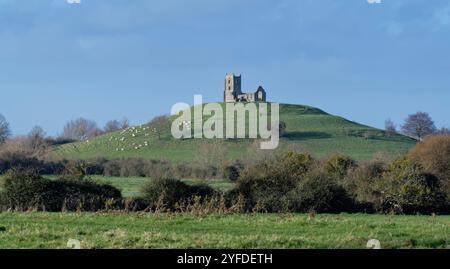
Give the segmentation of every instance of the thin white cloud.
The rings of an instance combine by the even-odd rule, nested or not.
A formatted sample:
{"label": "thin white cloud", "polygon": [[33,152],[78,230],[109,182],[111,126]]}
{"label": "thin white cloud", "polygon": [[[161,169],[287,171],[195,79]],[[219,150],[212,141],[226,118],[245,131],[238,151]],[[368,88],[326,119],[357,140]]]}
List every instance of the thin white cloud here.
{"label": "thin white cloud", "polygon": [[450,5],[447,6],[443,8],[437,8],[432,19],[432,22],[435,27],[438,28],[446,27],[450,25]]}

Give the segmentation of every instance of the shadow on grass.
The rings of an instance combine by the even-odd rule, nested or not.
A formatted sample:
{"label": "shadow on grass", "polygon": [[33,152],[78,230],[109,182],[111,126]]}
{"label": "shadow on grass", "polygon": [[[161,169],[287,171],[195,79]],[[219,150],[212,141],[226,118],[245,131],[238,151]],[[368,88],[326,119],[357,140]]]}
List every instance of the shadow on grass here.
{"label": "shadow on grass", "polygon": [[281,137],[290,140],[297,140],[316,139],[324,139],[333,137],[330,134],[322,132],[288,132],[286,133]]}

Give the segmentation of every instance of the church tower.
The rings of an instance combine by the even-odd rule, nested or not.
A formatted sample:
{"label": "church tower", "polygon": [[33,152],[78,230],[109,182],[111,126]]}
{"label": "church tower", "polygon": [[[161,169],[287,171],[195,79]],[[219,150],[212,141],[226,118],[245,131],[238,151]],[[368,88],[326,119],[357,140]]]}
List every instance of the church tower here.
{"label": "church tower", "polygon": [[238,96],[242,94],[241,87],[241,75],[227,74],[225,78],[224,100],[224,102],[234,102],[237,100]]}

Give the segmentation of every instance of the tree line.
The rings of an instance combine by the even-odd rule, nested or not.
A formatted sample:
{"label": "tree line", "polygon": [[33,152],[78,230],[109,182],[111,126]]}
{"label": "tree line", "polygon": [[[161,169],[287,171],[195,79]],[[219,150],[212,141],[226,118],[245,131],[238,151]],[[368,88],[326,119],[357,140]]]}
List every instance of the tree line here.
{"label": "tree line", "polygon": [[403,134],[418,140],[422,141],[426,136],[434,134],[441,134],[446,135],[450,134],[450,129],[443,127],[439,129],[436,126],[432,118],[427,112],[418,112],[410,115],[406,118],[404,122],[400,127],[400,131],[397,130],[397,125],[390,119],[385,120],[385,131],[390,135],[399,134]]}
{"label": "tree line", "polygon": [[[54,140],[59,141],[70,140],[74,141],[78,141],[88,139],[100,135],[113,132],[119,131],[130,127],[129,119],[125,118],[121,120],[111,120],[107,122],[103,128],[99,128],[96,122],[92,120],[86,119],[81,117],[76,119],[68,121],[64,126],[62,134],[58,135]],[[4,116],[0,114],[0,144],[5,142],[12,134],[9,123]],[[40,139],[44,139],[46,135],[45,131],[40,126],[36,126],[29,132],[28,136]]]}

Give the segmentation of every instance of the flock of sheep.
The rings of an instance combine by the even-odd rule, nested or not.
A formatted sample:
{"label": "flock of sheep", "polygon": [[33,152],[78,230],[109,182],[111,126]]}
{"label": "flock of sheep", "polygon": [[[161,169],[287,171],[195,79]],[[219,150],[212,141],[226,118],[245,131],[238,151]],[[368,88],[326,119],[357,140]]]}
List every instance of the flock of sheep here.
{"label": "flock of sheep", "polygon": [[151,131],[155,132],[157,130],[150,130],[150,126],[145,126],[141,125],[137,127],[130,127],[121,131],[117,136],[112,135],[109,139],[110,142],[116,141],[119,147],[116,147],[115,151],[124,151],[128,148],[127,147],[131,149],[138,150],[144,147],[148,147],[149,146],[149,142],[148,141],[144,141],[140,144],[134,142],[130,144],[129,144],[124,147],[123,144],[130,137],[135,138],[144,136],[145,137],[149,137],[150,135],[150,131]]}
{"label": "flock of sheep", "polygon": [[[158,133],[157,128],[152,128],[147,125],[141,125],[137,126],[133,126],[123,130],[118,133],[111,133],[108,140],[109,148],[115,148],[115,152],[122,152],[130,150],[139,150],[145,147],[149,147],[150,143],[149,140],[140,141],[136,138],[148,137],[150,139],[151,135]],[[179,127],[183,127],[189,130],[191,129],[191,121],[184,121],[179,124]],[[88,144],[92,144],[90,140],[86,140],[85,143]],[[111,143],[115,143],[115,147],[110,147]],[[77,149],[77,145],[73,145],[74,149]],[[134,138],[136,141],[133,141]]]}

